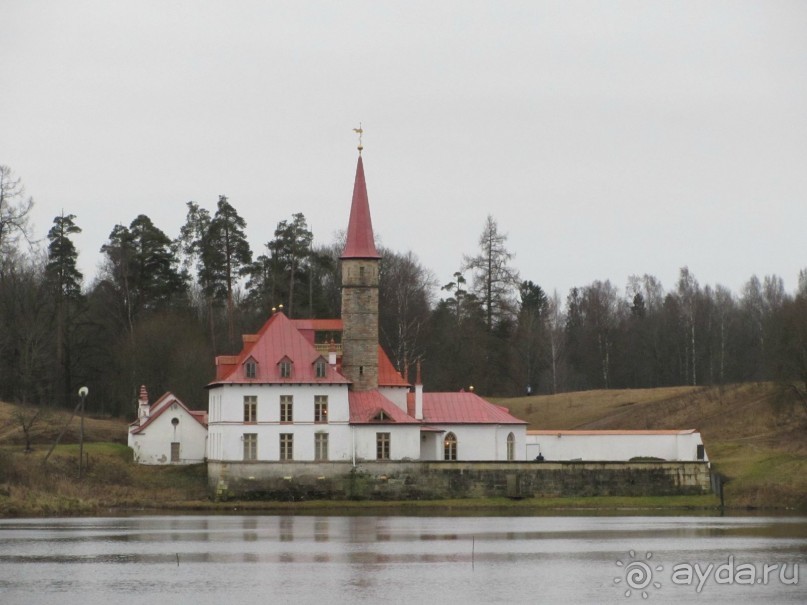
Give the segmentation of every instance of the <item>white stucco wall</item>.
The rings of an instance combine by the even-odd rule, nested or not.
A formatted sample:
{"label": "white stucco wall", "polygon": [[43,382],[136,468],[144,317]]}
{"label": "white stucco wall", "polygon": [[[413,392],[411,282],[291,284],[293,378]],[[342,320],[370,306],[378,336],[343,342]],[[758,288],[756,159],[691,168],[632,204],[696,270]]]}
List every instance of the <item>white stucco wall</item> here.
{"label": "white stucco wall", "polygon": [[[209,389],[209,427],[210,437],[209,456],[210,460],[239,461],[244,459],[244,433],[253,433],[257,434],[257,460],[278,461],[280,453],[280,435],[284,433],[293,434],[293,460],[311,461],[315,459],[315,432],[326,432],[328,436],[328,460],[352,460],[352,438],[350,430],[347,385],[224,385]],[[328,396],[328,423],[314,423],[315,396]],[[280,396],[293,396],[293,423],[280,423]],[[244,423],[244,396],[257,396],[257,420],[253,423]]]}
{"label": "white stucco wall", "polygon": [[407,413],[407,397],[409,390],[407,387],[379,387],[378,391],[388,399],[393,402],[396,406],[406,413]]}
{"label": "white stucco wall", "polygon": [[[546,461],[580,460],[587,461],[625,461],[638,457],[653,457],[671,461],[697,461],[697,445],[704,445],[699,432],[683,432],[676,434],[614,434],[604,433],[599,435],[590,433],[584,434],[548,433],[527,434],[527,458],[531,460],[536,458],[540,452]],[[704,460],[708,459],[704,451]]]}
{"label": "white stucco wall", "polygon": [[[207,429],[177,404],[172,404],[168,409],[150,423],[142,433],[135,434],[129,433],[128,440],[128,445],[133,449],[135,461],[142,464],[171,464],[171,442],[179,442],[179,463],[186,464],[203,462],[206,454]],[[171,421],[175,418],[179,420],[178,424],[174,426]]]}
{"label": "white stucco wall", "polygon": [[436,450],[431,452],[423,451],[424,456],[429,455],[428,460],[444,460],[444,440],[447,432],[453,432],[457,439],[457,461],[507,461],[507,436],[511,433],[515,436],[514,460],[525,460],[526,425],[477,425],[463,424],[455,425],[430,423],[429,426],[446,431],[436,439],[433,448],[427,436],[424,442],[424,450],[427,448]]}
{"label": "white stucco wall", "polygon": [[379,423],[375,424],[354,425],[355,435],[356,457],[357,461],[364,460],[377,460],[377,433],[384,432],[390,433],[390,460],[418,460],[420,455],[420,425],[400,425]]}
{"label": "white stucco wall", "polygon": [[[336,461],[377,460],[376,433],[389,431],[391,439],[390,460],[443,460],[443,435],[422,437],[419,425],[397,425],[393,423],[350,424],[347,385],[223,385],[209,389],[209,460],[240,461],[244,459],[244,433],[257,434],[257,461],[278,461],[280,452],[280,434],[293,433],[293,461],[313,461],[315,457],[315,433],[328,432],[328,460]],[[525,460],[526,425],[429,425],[454,432],[458,440],[458,460],[475,461],[482,460],[507,461],[507,435],[512,432],[515,437],[514,460]],[[328,395],[328,423],[314,423],[314,403],[316,395]],[[293,423],[280,423],[280,399],[281,395],[293,395]],[[244,396],[257,396],[257,422],[244,424]],[[405,407],[405,389],[382,389],[383,393]]]}

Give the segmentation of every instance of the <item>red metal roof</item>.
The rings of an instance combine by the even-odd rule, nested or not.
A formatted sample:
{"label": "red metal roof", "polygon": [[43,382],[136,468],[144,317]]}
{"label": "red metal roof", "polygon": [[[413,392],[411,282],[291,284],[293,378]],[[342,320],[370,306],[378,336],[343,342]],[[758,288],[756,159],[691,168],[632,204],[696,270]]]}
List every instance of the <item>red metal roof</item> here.
{"label": "red metal roof", "polygon": [[[369,391],[355,392],[351,391],[348,395],[349,400],[350,424],[383,424],[387,423],[404,424],[420,424],[420,422],[406,413],[375,389]],[[382,410],[387,419],[379,421],[378,416]]]}
{"label": "red metal roof", "polygon": [[166,411],[170,409],[172,404],[175,403],[179,406],[195,420],[205,427],[207,427],[207,412],[191,410],[171,392],[167,392],[150,406],[148,419],[141,425],[137,425],[138,420],[130,424],[130,433],[137,434],[143,431],[153,422]]}
{"label": "red metal roof", "polygon": [[[343,323],[341,319],[290,319],[291,324],[299,331],[303,334],[307,341],[313,343],[313,333],[318,331],[341,332],[343,328]],[[378,386],[393,387],[397,386],[406,387],[411,386],[401,374],[397,371],[383,348],[379,344],[378,349]]]}
{"label": "red metal roof", "polygon": [[342,319],[290,319],[291,323],[299,330],[328,331],[342,331]]}
{"label": "red metal roof", "polygon": [[396,369],[381,346],[379,344],[378,349],[378,384],[385,387],[394,386],[408,387],[410,385]]}
{"label": "red metal roof", "polygon": [[696,433],[697,429],[691,429],[679,430],[675,429],[671,430],[607,430],[528,430],[527,435],[572,436],[621,435],[625,436],[656,435],[682,435]]}
{"label": "red metal roof", "polygon": [[380,258],[375,245],[364,173],[362,157],[359,155],[357,167],[345,246],[341,259],[353,258],[376,259]]}
{"label": "red metal roof", "polygon": [[[447,393],[423,393],[423,422],[441,424],[527,424],[526,422],[511,415],[507,408],[490,403],[473,393],[465,392],[449,392]],[[410,414],[414,415],[415,397],[414,393],[408,393],[407,406]]]}
{"label": "red metal roof", "polygon": [[[276,383],[283,384],[295,383],[346,384],[350,382],[332,367],[326,364],[326,376],[321,378],[317,378],[314,362],[323,356],[297,329],[292,322],[281,312],[277,312],[265,323],[252,342],[245,342],[241,353],[237,356],[225,356],[217,357],[217,379],[208,386],[225,383],[254,384]],[[243,363],[250,358],[254,359],[257,365],[255,378],[247,378]],[[282,378],[278,364],[285,358],[291,361],[292,368],[290,376]]]}

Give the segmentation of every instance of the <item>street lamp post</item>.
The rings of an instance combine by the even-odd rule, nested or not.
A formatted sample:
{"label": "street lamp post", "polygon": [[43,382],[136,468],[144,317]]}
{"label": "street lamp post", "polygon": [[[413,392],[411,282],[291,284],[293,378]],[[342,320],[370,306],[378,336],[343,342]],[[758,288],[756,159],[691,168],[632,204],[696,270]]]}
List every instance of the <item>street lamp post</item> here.
{"label": "street lamp post", "polygon": [[79,389],[78,393],[81,399],[80,426],[79,462],[79,467],[78,476],[80,480],[83,475],[83,459],[84,461],[83,452],[84,430],[84,422],[85,400],[88,393],[88,389],[85,385]]}

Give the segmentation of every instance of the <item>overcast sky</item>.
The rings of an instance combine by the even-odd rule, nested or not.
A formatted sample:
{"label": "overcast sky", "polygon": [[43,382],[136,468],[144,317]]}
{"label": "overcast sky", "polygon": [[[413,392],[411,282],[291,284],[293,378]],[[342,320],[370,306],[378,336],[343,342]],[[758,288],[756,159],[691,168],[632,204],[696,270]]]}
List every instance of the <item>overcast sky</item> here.
{"label": "overcast sky", "polygon": [[687,264],[701,284],[724,284],[737,293],[751,275],[779,274],[789,292],[795,291],[799,269],[807,267],[807,2],[506,2],[429,2],[61,1],[4,0],[0,5],[0,163],[11,167],[35,199],[35,235],[43,238],[57,213],[74,213],[83,233],[76,238],[82,271],[94,277],[110,230],[144,212],[171,237],[176,237],[191,199],[214,212],[218,194],[225,194],[247,222],[253,252],[260,255],[279,221],[304,212],[318,243],[329,243],[346,226],[357,157],[354,127],[364,124],[365,167],[375,231],[384,245],[402,253],[410,249],[445,284],[467,254],[475,253],[487,214],[494,215],[523,277],[565,297],[569,288],[608,278],[622,291],[629,275],[650,273],[674,290],[679,268]]}

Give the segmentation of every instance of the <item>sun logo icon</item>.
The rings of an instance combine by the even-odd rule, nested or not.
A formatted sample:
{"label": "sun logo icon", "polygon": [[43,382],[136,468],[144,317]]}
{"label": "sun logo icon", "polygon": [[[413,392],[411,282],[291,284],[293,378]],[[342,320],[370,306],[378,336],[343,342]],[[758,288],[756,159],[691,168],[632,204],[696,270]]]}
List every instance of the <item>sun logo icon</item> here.
{"label": "sun logo icon", "polygon": [[621,584],[624,579],[625,584],[628,588],[625,592],[625,597],[630,597],[634,591],[641,591],[641,595],[643,599],[647,599],[649,595],[646,589],[652,585],[656,589],[661,589],[661,583],[657,581],[653,581],[653,571],[663,571],[663,565],[658,565],[652,567],[650,561],[653,556],[651,552],[646,552],[644,560],[637,558],[634,550],[630,550],[628,554],[630,558],[628,561],[616,560],[616,566],[624,568],[624,577],[614,577],[614,584]]}

